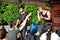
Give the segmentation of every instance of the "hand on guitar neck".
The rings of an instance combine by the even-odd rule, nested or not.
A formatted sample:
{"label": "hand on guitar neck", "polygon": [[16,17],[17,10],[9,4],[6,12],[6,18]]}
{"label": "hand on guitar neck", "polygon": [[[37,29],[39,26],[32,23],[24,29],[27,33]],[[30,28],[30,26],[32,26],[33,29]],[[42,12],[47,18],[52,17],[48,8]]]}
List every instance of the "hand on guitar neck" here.
{"label": "hand on guitar neck", "polygon": [[27,20],[31,15],[31,13],[29,13],[26,17]]}

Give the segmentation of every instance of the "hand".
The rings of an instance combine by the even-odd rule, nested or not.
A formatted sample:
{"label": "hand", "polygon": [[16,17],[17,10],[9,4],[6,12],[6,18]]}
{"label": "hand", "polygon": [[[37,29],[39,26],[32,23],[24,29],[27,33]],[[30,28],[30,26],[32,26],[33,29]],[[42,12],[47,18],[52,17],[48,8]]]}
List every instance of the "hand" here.
{"label": "hand", "polygon": [[38,13],[40,13],[39,9],[37,12]]}
{"label": "hand", "polygon": [[31,13],[29,13],[26,17],[27,20],[31,15]]}
{"label": "hand", "polygon": [[32,13],[31,12],[26,16],[30,17]]}
{"label": "hand", "polygon": [[42,19],[45,17],[41,16],[41,20]]}

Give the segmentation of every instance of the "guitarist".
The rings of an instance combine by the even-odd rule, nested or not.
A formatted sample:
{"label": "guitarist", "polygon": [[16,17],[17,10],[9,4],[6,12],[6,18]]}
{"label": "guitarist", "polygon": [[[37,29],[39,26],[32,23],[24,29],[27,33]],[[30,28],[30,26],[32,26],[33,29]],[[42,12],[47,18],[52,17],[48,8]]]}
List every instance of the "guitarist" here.
{"label": "guitarist", "polygon": [[[19,28],[20,23],[21,24],[28,14],[24,11],[24,6],[22,4],[19,8],[19,12],[20,12],[18,16],[18,20],[17,21],[16,26]],[[21,32],[21,34],[22,40],[24,40],[26,31],[27,31],[27,25],[25,25],[25,26]],[[29,21],[29,17],[28,20],[26,21]],[[26,24],[27,24],[27,23],[26,22]]]}

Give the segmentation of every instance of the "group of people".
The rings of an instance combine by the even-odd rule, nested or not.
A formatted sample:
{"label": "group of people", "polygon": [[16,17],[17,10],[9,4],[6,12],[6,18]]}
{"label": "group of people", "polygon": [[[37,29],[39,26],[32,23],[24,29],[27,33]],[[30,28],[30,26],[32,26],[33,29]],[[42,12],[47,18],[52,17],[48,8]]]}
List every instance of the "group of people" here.
{"label": "group of people", "polygon": [[46,6],[40,6],[38,7],[37,16],[39,21],[42,19],[44,19],[44,26],[42,28],[41,33],[38,28],[38,31],[33,35],[28,34],[27,29],[27,25],[28,27],[27,23],[28,25],[30,21],[30,18],[28,17],[30,17],[32,13],[27,14],[24,10],[24,8],[22,4],[19,8],[19,14],[18,19],[16,24],[16,26],[12,20],[10,23],[10,28],[8,32],[6,32],[5,28],[4,30],[4,25],[1,24],[0,27],[0,40],[58,40],[59,38],[59,37],[56,33],[56,29],[55,27],[53,31],[52,28],[52,24],[49,28],[47,24],[46,26],[46,23],[51,22],[52,22],[51,17],[50,11],[47,11],[45,7]]}

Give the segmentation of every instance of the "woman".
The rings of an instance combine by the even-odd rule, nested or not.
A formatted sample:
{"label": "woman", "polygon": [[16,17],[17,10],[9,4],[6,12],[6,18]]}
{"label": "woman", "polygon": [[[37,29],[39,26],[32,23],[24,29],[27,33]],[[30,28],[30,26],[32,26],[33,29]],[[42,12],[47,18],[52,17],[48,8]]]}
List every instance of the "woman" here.
{"label": "woman", "polygon": [[45,32],[47,27],[46,26],[48,25],[45,25],[49,22],[52,22],[51,17],[50,11],[47,11],[45,6],[39,6],[39,8],[37,12],[38,12],[38,20],[41,21],[39,20],[44,19],[44,27],[42,29],[42,33],[44,33]]}

